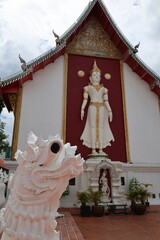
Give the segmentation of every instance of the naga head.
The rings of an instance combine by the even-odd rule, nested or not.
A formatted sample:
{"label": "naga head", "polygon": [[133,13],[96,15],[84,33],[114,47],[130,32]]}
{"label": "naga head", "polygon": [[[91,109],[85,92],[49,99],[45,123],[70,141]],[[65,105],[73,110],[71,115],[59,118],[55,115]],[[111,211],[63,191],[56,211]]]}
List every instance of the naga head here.
{"label": "naga head", "polygon": [[27,142],[26,148],[24,152],[22,152],[19,150],[16,152],[15,157],[19,165],[38,166],[42,166],[46,169],[49,169],[48,168],[52,170],[59,168],[64,160],[69,156],[74,156],[77,148],[76,146],[70,146],[70,144],[69,143],[63,144],[63,140],[61,139],[59,135],[54,136],[49,136],[47,140],[43,140],[42,137],[37,137],[33,132],[29,132]]}

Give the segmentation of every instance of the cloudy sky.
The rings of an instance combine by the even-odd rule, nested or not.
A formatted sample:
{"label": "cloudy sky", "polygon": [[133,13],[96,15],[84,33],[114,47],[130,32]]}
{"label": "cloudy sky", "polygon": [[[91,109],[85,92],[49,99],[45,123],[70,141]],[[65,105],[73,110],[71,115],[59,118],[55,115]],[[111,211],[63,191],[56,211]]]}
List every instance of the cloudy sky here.
{"label": "cloudy sky", "polygon": [[[77,19],[89,2],[89,0],[26,0],[0,0],[0,77],[3,79],[21,70],[18,56],[19,54],[28,62],[32,60],[51,48],[55,46],[55,42],[52,32],[53,28],[57,34],[61,36]],[[140,44],[138,56],[160,76],[160,29],[159,25],[160,21],[160,1],[146,0],[103,0],[111,15],[117,24],[119,28],[132,45],[136,45],[139,41]],[[9,134],[9,139],[11,142],[11,136],[13,121],[13,114],[8,114],[6,109],[4,109],[1,116],[6,123],[6,133]]]}

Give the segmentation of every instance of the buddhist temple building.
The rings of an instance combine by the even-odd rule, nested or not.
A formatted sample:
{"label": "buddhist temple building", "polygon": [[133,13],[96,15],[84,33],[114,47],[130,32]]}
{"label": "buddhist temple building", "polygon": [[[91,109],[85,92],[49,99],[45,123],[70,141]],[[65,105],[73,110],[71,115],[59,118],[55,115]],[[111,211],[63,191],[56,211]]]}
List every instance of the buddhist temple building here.
{"label": "buddhist temple building", "polygon": [[[84,173],[79,177],[70,182],[70,192],[61,203],[62,206],[69,207],[76,206],[77,197],[76,196],[77,191],[82,191],[87,190],[90,186],[94,189],[100,189],[100,184],[99,180],[105,170],[110,192],[108,198],[116,203],[126,203],[125,194],[128,188],[129,181],[133,177],[137,178],[140,183],[148,183],[153,185],[150,189],[152,196],[150,200],[151,204],[160,204],[160,189],[159,185],[160,179],[160,77],[149,68],[137,55],[138,49],[129,42],[118,28],[104,4],[101,0],[92,0],[88,5],[74,24],[60,37],[56,39],[56,46],[52,49],[28,63],[23,62],[23,69],[21,73],[12,76],[1,81],[0,92],[7,108],[9,112],[13,111],[14,115],[14,127],[12,145],[11,161],[14,161],[14,156],[17,149],[24,151],[27,137],[29,131],[33,131],[37,136],[42,136],[43,139],[47,139],[48,135],[54,135],[59,134],[64,142],[68,142],[77,146],[77,154],[80,153],[85,160],[84,169]],[[89,73],[92,69],[95,61],[101,74],[101,84],[104,88],[108,97],[104,100],[109,102],[112,112],[112,121],[109,121],[110,128],[115,139],[103,149],[104,154],[91,154],[91,148],[86,146],[83,142],[81,138],[85,125],[87,117],[87,110],[89,107],[89,96],[87,95],[88,102],[85,108],[83,120],[81,118],[82,101],[86,96],[84,92],[85,86],[90,86],[90,77]],[[98,115],[96,124],[100,124],[100,116]]]}

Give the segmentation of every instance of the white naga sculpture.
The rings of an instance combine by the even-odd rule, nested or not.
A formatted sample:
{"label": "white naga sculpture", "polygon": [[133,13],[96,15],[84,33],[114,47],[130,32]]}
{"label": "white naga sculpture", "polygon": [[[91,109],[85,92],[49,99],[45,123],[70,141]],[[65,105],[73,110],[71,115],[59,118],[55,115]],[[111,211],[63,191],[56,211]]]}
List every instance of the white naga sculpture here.
{"label": "white naga sculpture", "polygon": [[88,101],[89,96],[90,100],[88,111],[87,118],[84,130],[81,136],[81,140],[83,140],[83,144],[88,147],[92,149],[92,154],[98,154],[97,150],[95,149],[99,150],[99,154],[105,154],[102,149],[104,148],[111,145],[110,141],[114,141],[114,138],[109,125],[109,121],[112,121],[113,115],[112,117],[112,112],[108,99],[108,90],[101,83],[100,85],[101,76],[101,72],[97,65],[95,61],[94,62],[93,68],[90,72],[90,83],[89,85],[84,87],[83,100],[83,102],[81,108],[81,118],[83,121],[84,115],[84,110],[86,106]]}
{"label": "white naga sculpture", "polygon": [[18,150],[16,154],[16,158],[19,165],[10,183],[11,192],[5,210],[3,219],[4,229],[2,237],[2,240],[59,240],[59,233],[55,230],[57,223],[55,220],[57,210],[59,206],[59,199],[66,188],[70,179],[80,174],[83,169],[83,160],[80,155],[74,155],[75,153],[76,147],[71,147],[69,143],[63,145],[63,142],[59,136],[51,137],[44,141],[43,139],[37,137],[31,132],[28,137],[26,149],[24,152]]}

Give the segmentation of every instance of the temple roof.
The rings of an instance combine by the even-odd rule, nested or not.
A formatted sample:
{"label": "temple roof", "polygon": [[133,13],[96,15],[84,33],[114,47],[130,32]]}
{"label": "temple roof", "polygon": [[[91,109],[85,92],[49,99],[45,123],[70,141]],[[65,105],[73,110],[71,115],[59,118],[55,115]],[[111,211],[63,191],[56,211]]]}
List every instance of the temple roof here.
{"label": "temple roof", "polygon": [[9,102],[7,99],[7,95],[10,94],[17,93],[22,86],[24,82],[28,81],[33,79],[33,74],[39,70],[44,68],[47,65],[55,61],[55,59],[64,54],[68,45],[71,43],[74,38],[80,31],[84,26],[90,18],[91,16],[95,16],[98,20],[114,45],[119,51],[122,57],[121,60],[129,65],[134,72],[138,74],[141,79],[145,81],[150,85],[150,89],[155,92],[160,97],[160,77],[147,66],[135,53],[135,49],[131,44],[124,36],[121,32],[112,18],[102,0],[94,0],[89,3],[82,13],[78,19],[60,38],[60,44],[46,52],[40,56],[28,63],[27,64],[27,71],[22,71],[12,76],[7,78],[0,82],[1,86],[0,87],[0,92],[3,96],[5,102],[9,111],[11,111],[11,106],[9,106]]}

